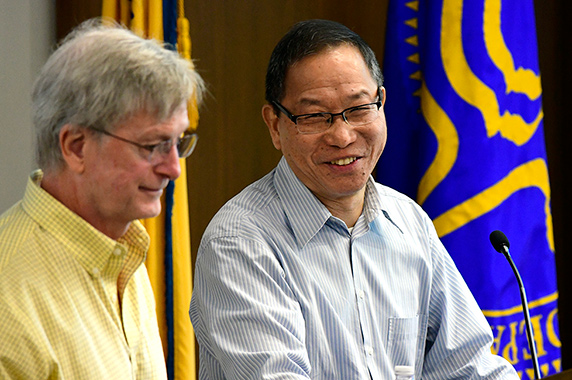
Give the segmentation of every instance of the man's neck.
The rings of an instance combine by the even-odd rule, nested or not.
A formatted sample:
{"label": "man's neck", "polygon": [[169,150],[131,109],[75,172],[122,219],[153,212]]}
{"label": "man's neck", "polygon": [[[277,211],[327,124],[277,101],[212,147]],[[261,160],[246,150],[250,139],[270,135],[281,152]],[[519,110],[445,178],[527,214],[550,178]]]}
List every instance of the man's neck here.
{"label": "man's neck", "polygon": [[353,227],[361,214],[363,209],[365,196],[365,188],[356,193],[346,197],[335,199],[325,199],[318,197],[323,204],[328,208],[332,215],[344,221],[347,227]]}
{"label": "man's neck", "polygon": [[47,192],[70,210],[78,215],[95,228],[109,237],[116,240],[123,236],[129,227],[129,225],[113,223],[103,220],[96,211],[98,209],[91,206],[89,202],[81,197],[84,193],[72,173],[65,170],[54,171],[45,172],[40,184],[41,188]]}

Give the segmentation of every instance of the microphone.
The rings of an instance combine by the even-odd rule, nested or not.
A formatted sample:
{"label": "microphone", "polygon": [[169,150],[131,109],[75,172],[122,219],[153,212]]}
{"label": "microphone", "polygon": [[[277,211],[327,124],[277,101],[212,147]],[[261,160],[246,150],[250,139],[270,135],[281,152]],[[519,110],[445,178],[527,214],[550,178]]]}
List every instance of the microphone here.
{"label": "microphone", "polygon": [[535,376],[535,379],[541,379],[539,368],[538,361],[533,332],[531,325],[528,304],[523,283],[520,275],[510,255],[509,250],[510,244],[505,234],[499,230],[495,230],[490,235],[490,240],[495,250],[504,255],[508,261],[517,279],[519,286],[522,305],[525,319],[526,329],[529,347],[531,353]]}

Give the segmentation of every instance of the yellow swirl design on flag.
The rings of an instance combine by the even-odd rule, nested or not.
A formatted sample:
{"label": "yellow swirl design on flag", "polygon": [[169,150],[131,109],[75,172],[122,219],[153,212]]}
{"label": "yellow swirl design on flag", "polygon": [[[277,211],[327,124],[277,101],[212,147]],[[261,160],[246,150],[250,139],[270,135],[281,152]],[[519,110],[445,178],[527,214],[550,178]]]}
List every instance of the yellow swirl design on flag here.
{"label": "yellow swirl design on flag", "polygon": [[[477,108],[483,116],[488,136],[491,137],[498,133],[507,139],[520,146],[528,142],[538,127],[544,113],[541,109],[532,123],[526,123],[520,114],[512,114],[506,110],[501,116],[497,97],[494,91],[488,87],[474,74],[466,60],[462,40],[462,15],[463,7],[461,2],[454,0],[444,0],[441,21],[442,25],[447,25],[447,29],[443,28],[441,34],[441,55],[446,74],[450,83],[458,94],[468,103]],[[484,18],[489,19],[495,10],[491,7],[486,10],[490,14]],[[505,64],[500,69],[507,69]],[[499,29],[497,34],[503,34]],[[530,83],[523,83],[525,87]],[[489,46],[495,45],[489,42]],[[490,36],[490,27],[488,27]]]}
{"label": "yellow swirl design on flag", "polygon": [[[511,307],[507,309],[503,310],[482,310],[484,315],[488,317],[497,317],[513,315],[522,313],[523,308],[521,304]],[[554,292],[554,293],[547,296],[534,301],[528,303],[529,308],[532,309],[536,307],[541,306],[557,301],[558,297],[558,292]]]}
{"label": "yellow swirl design on flag", "polygon": [[459,147],[459,137],[456,128],[446,113],[435,100],[423,81],[421,89],[421,108],[427,122],[437,138],[438,146],[436,154],[434,159],[420,181],[417,200],[421,206],[430,194],[435,188],[448,174],[456,161]]}
{"label": "yellow swirl design on flag", "polygon": [[[526,143],[535,132],[544,114],[540,110],[535,121],[529,124],[525,122],[520,115],[505,113],[501,116],[494,91],[488,87],[472,72],[463,53],[461,25],[462,21],[462,4],[452,0],[443,0],[442,24],[449,27],[447,32],[441,32],[441,54],[446,74],[452,86],[465,101],[479,109],[484,118],[489,138],[500,131],[503,136],[518,145]],[[514,169],[500,182],[460,204],[434,219],[435,226],[440,236],[444,236],[495,208],[515,192],[528,187],[535,186],[542,190],[545,197],[545,208],[547,236],[551,250],[554,251],[552,219],[550,209],[550,191],[547,166],[544,160],[538,159]],[[447,175],[456,161],[459,143],[456,128],[446,113],[435,100],[423,82],[421,92],[421,105],[425,119],[437,138],[438,148],[434,160],[420,181],[418,195],[418,200],[421,205],[434,189]],[[531,98],[540,96],[540,78],[530,70],[513,70],[513,60],[504,42],[500,28],[500,0],[487,0],[485,6],[484,25],[486,45],[493,61],[502,72],[507,82],[507,87],[526,94]]]}
{"label": "yellow swirl design on flag", "polygon": [[526,94],[531,100],[540,98],[541,93],[541,86],[540,77],[531,70],[522,68],[514,69],[514,61],[510,52],[506,45],[504,37],[501,31],[501,0],[485,0],[484,23],[484,36],[485,42],[489,56],[494,63],[504,75],[506,86],[506,93],[515,92]]}
{"label": "yellow swirl design on flag", "polygon": [[543,159],[536,159],[519,166],[514,169],[504,178],[493,186],[489,188],[451,209],[434,219],[434,224],[441,238],[471,221],[485,214],[498,206],[505,200],[517,191],[530,187],[536,187],[541,190],[545,197],[545,221],[547,229],[547,238],[551,250],[554,251],[554,244],[552,218],[550,210],[550,193],[548,173],[548,169]]}

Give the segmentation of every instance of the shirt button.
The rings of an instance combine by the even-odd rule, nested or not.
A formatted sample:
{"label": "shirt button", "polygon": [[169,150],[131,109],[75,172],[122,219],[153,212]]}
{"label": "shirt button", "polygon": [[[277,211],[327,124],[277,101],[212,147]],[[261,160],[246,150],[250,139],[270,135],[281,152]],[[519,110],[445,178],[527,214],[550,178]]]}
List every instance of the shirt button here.
{"label": "shirt button", "polygon": [[93,275],[97,277],[99,277],[100,273],[100,272],[99,268],[95,267],[92,270]]}
{"label": "shirt button", "polygon": [[358,296],[360,299],[364,299],[365,295],[364,291],[363,290],[359,290],[358,292]]}
{"label": "shirt button", "polygon": [[373,351],[374,351],[372,347],[368,346],[366,346],[366,351],[369,356],[372,356],[373,355]]}
{"label": "shirt button", "polygon": [[113,250],[113,254],[116,256],[120,256],[122,254],[122,250],[120,248],[116,248]]}

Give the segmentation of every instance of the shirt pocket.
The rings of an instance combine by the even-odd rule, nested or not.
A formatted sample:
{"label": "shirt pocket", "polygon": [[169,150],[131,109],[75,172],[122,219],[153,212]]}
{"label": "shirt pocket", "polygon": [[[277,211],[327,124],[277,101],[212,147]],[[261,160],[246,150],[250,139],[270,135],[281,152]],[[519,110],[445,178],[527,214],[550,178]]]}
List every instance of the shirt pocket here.
{"label": "shirt pocket", "polygon": [[417,315],[413,317],[403,318],[393,317],[389,318],[388,333],[388,344],[387,351],[389,359],[393,366],[403,365],[415,367],[415,378],[420,378],[421,371],[423,363],[428,318],[424,315]]}

